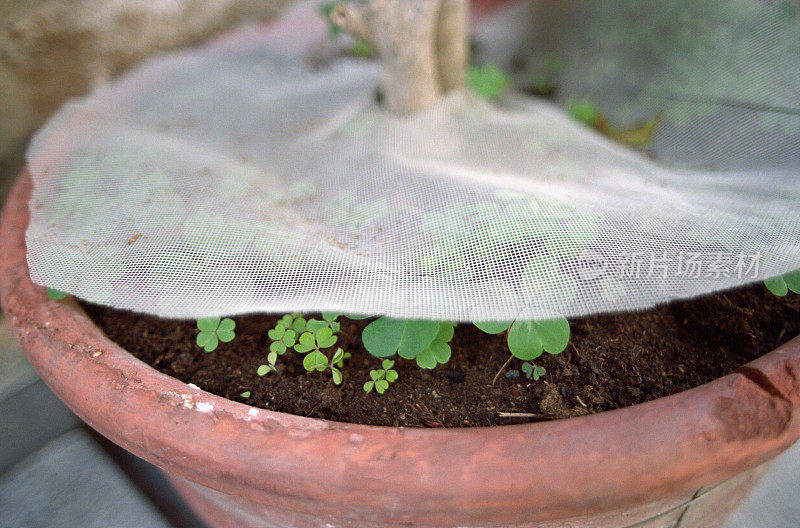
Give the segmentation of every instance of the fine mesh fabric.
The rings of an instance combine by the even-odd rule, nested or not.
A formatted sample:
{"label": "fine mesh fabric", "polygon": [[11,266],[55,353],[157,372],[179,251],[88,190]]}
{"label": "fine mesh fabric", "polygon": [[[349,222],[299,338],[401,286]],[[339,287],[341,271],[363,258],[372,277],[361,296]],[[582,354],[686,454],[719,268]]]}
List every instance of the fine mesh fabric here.
{"label": "fine mesh fabric", "polygon": [[490,29],[519,16],[519,8],[474,23],[484,51],[524,57],[530,74],[544,55],[558,53],[558,97],[595,99],[611,121],[622,124],[661,113],[663,119],[650,145],[636,152],[573,120],[558,104],[514,93],[492,103],[465,92],[451,94],[429,110],[405,119],[386,114],[375,102],[379,71],[373,61],[345,57],[325,58],[321,43],[329,36],[315,4],[301,3],[265,29],[251,25],[208,45],[158,57],[87,97],[67,103],[34,138],[28,156],[34,187],[27,241],[32,280],[97,303],[163,316],[187,318],[252,312],[329,311],[464,321],[546,318],[639,309],[750,283],[800,269],[800,19],[794,2],[603,2],[534,3],[530,29],[515,36],[507,53],[493,47]]}

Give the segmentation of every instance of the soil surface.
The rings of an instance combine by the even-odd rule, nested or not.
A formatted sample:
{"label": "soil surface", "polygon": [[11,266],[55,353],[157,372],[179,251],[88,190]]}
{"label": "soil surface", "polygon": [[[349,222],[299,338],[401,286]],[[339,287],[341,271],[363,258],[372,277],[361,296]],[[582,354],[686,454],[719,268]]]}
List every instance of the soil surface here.
{"label": "soil surface", "polygon": [[[380,368],[380,361],[366,353],[360,341],[361,330],[370,321],[352,321],[341,317],[342,331],[337,345],[353,355],[344,365],[344,382],[339,388],[332,383],[329,372],[308,374],[301,365],[302,355],[291,351],[278,359],[278,372],[260,378],[255,371],[265,362],[270,340],[267,334],[279,318],[265,315],[236,317],[236,339],[207,354],[194,343],[198,331],[194,321],[166,320],[87,304],[83,307],[111,339],[157,370],[220,396],[275,411],[339,421],[376,425],[420,427],[461,427],[486,426],[570,417],[628,406],[670,395],[721,377],[800,334],[800,294],[777,298],[760,285],[695,300],[674,303],[641,313],[606,315],[571,321],[572,343],[558,356],[544,355],[535,362],[546,368],[546,375],[538,381],[529,380],[519,371],[521,362],[513,360],[492,384],[492,380],[509,357],[504,335],[487,335],[468,323],[456,327],[450,362],[433,370],[422,370],[412,361],[397,359],[395,367],[400,376],[384,395],[363,392],[371,369]],[[505,417],[500,413],[528,413],[524,419]],[[249,399],[240,395],[249,390]]]}

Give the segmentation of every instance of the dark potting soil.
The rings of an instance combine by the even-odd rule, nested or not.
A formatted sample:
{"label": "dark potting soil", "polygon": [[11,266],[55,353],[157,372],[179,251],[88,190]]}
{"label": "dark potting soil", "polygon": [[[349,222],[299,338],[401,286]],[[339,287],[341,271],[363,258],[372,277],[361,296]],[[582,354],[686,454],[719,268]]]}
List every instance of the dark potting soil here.
{"label": "dark potting soil", "polygon": [[[343,385],[336,387],[328,373],[306,373],[301,364],[302,355],[289,351],[277,361],[279,371],[260,378],[255,371],[265,361],[270,341],[266,333],[276,324],[277,317],[263,315],[236,317],[236,339],[207,354],[196,345],[196,322],[166,320],[87,304],[83,307],[111,339],[157,370],[220,396],[259,407],[299,415],[363,424],[420,427],[457,427],[486,426],[567,417],[610,410],[670,395],[721,377],[800,334],[800,294],[777,298],[760,285],[689,301],[677,302],[640,313],[597,316],[571,321],[572,338],[569,346],[560,356],[543,355],[536,363],[546,368],[546,375],[538,381],[529,380],[519,371],[520,362],[514,359],[492,384],[493,379],[509,357],[504,335],[489,336],[468,323],[457,326],[452,344],[452,361],[433,370],[419,369],[415,362],[397,359],[395,367],[400,376],[384,395],[363,392],[370,370],[378,368],[381,362],[364,351],[359,334],[368,321],[352,321],[341,317],[342,331],[337,345],[353,355],[345,364]],[[506,418],[500,413],[525,413],[535,415],[524,418]],[[247,399],[240,395],[247,390],[252,394]]]}

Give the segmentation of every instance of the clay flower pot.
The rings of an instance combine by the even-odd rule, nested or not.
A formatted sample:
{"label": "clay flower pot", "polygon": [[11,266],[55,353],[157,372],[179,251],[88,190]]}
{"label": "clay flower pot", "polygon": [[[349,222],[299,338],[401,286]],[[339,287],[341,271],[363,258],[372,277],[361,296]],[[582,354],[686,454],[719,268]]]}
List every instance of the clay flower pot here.
{"label": "clay flower pot", "polygon": [[157,372],[109,340],[74,303],[53,301],[29,279],[25,248],[30,178],[23,174],[6,203],[0,228],[0,292],[5,313],[32,364],[50,387],[78,415],[107,438],[165,470],[199,514],[215,527],[420,527],[493,526],[516,527],[673,527],[679,519],[681,528],[718,526],[773,458],[800,437],[800,339],[796,339],[730,375],[700,387],[648,403],[601,414],[544,423],[458,430],[389,428],[336,423],[262,410],[218,397]]}

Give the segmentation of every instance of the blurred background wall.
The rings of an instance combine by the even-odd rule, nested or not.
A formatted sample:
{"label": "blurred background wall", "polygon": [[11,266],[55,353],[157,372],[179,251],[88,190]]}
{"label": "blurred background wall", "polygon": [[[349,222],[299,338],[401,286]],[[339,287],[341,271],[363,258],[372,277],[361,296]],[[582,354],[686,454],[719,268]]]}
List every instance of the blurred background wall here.
{"label": "blurred background wall", "polygon": [[0,0],[0,204],[4,201],[8,188],[23,164],[24,147],[31,134],[66,98],[83,94],[149,55],[159,51],[196,42],[246,19],[266,19],[290,0]]}

